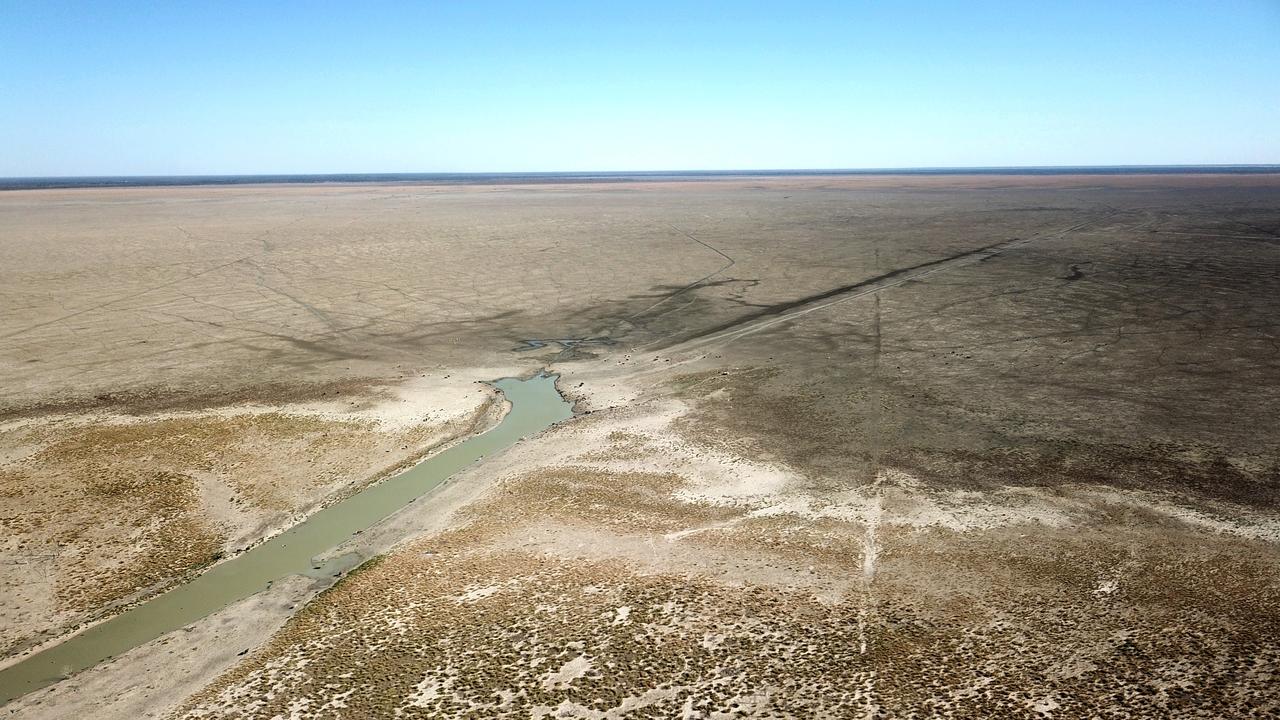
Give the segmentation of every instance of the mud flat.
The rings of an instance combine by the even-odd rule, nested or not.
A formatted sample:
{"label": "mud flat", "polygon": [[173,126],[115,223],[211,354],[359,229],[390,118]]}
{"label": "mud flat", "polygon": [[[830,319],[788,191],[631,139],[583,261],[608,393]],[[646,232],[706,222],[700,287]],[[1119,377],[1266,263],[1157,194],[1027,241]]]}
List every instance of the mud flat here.
{"label": "mud flat", "polygon": [[[285,409],[322,401],[335,388],[354,411],[415,380],[436,383],[411,397],[473,392],[476,368],[552,369],[582,415],[477,466],[351,543],[351,551],[380,558],[317,597],[294,581],[6,706],[12,717],[57,717],[91,707],[102,717],[402,716],[407,717],[830,717],[965,716],[1268,717],[1280,711],[1273,684],[1280,661],[1280,444],[1271,421],[1280,401],[1280,180],[1276,175],[802,178],[493,187],[204,188],[0,194],[5,287],[29,300],[6,305],[3,369],[13,377],[5,472],[48,446],[28,428],[69,422],[81,427],[245,403]],[[278,631],[258,640],[234,633],[238,624]],[[121,278],[108,285],[77,252]],[[334,458],[333,449],[302,443],[296,451]],[[247,486],[269,486],[257,472],[238,475]],[[157,657],[181,660],[159,673]]]}

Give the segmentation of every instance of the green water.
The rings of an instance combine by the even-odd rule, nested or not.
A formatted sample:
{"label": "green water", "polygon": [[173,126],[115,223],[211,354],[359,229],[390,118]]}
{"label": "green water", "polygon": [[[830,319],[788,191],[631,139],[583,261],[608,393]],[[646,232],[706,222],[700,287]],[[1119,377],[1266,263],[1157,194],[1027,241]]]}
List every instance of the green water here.
{"label": "green water", "polygon": [[499,425],[433,456],[406,471],[320,511],[293,528],[236,557],[215,566],[193,580],[0,671],[0,705],[187,625],[266,588],[271,582],[295,574],[329,573],[358,564],[351,556],[323,566],[312,560],[350,539],[353,534],[369,528],[476,461],[571,416],[571,406],[556,392],[554,375],[539,375],[527,380],[503,379],[493,383],[513,405]]}

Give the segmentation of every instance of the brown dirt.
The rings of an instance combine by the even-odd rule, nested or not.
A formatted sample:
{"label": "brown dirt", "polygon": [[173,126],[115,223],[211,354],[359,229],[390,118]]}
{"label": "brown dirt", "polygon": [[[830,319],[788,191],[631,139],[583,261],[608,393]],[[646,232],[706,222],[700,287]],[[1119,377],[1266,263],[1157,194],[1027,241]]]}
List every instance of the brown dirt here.
{"label": "brown dirt", "polygon": [[[473,187],[362,186],[61,191],[0,194],[0,366],[9,390],[0,466],[17,517],[32,517],[44,477],[30,478],[36,430],[63,412],[145,413],[234,397],[273,405],[347,393],[488,366],[524,371],[552,363],[587,415],[460,475],[481,499],[455,512],[418,506],[391,523],[403,534],[446,526],[402,545],[307,607],[276,636],[188,700],[166,692],[164,672],[147,676],[152,689],[87,683],[126,706],[195,717],[375,716],[400,707],[408,716],[737,717],[1270,717],[1280,712],[1275,693],[1280,464],[1273,414],[1279,404],[1280,175],[1236,176],[749,178],[716,181]],[[262,479],[305,459],[352,463],[369,450],[250,425],[215,434],[227,454],[253,436],[260,462],[233,483],[192,446],[138,461],[181,429],[165,428],[153,440],[106,434],[101,444],[128,448],[129,489],[150,479],[243,491],[245,508],[282,496]],[[946,269],[860,294],[866,283],[933,266]],[[41,696],[46,716],[75,693],[66,683]],[[88,515],[58,514],[38,532],[62,533]],[[564,350],[555,339],[603,338],[612,340]],[[165,503],[138,509],[152,519],[176,517]],[[184,516],[219,527],[208,506]],[[988,257],[973,252],[1017,238],[1019,243]],[[35,565],[9,585],[30,592]],[[96,514],[119,500],[93,495]],[[547,345],[513,354],[529,338]]]}

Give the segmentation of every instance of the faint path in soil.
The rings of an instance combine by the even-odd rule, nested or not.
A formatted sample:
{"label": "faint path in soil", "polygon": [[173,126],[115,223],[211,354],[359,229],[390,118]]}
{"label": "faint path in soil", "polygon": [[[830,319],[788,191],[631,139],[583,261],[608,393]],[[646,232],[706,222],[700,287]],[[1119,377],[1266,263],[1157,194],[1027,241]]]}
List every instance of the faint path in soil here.
{"label": "faint path in soil", "polygon": [[659,340],[637,349],[660,349],[668,352],[700,350],[707,347],[726,344],[784,322],[788,322],[807,314],[942,272],[989,260],[1008,251],[1034,242],[1060,238],[1113,215],[1112,211],[1052,234],[1018,238],[991,244],[942,258],[888,271],[867,279],[768,307],[684,338]]}

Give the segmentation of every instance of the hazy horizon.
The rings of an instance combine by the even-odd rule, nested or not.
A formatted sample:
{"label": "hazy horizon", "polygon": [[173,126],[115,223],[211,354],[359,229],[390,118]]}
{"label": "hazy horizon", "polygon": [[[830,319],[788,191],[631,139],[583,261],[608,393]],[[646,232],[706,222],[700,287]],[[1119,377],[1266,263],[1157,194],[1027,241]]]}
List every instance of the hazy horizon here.
{"label": "hazy horizon", "polygon": [[[69,182],[67,187],[98,184],[180,184],[211,184],[200,181],[233,181],[263,179],[279,182],[315,181],[320,182],[346,181],[369,182],[403,180],[530,179],[546,178],[615,179],[726,177],[742,176],[749,177],[824,175],[941,175],[1096,174],[1100,175],[1135,173],[1175,174],[1179,173],[1208,174],[1219,172],[1242,174],[1280,172],[1280,163],[1178,165],[978,166],[870,168],[747,168],[668,170],[586,170],[572,171],[550,170],[518,171],[408,172],[326,172],[304,173],[276,172],[220,174],[126,175],[56,175],[0,176],[0,189],[17,189],[29,187],[54,187],[43,183]],[[173,182],[147,183],[152,180]]]}

